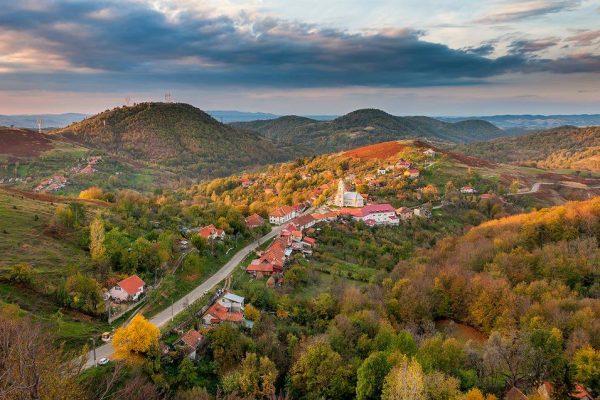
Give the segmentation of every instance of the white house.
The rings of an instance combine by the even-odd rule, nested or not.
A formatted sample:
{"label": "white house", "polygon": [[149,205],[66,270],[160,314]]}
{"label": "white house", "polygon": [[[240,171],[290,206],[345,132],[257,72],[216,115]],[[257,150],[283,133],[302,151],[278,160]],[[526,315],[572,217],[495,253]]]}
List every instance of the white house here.
{"label": "white house", "polygon": [[109,290],[109,294],[112,299],[120,301],[137,301],[144,292],[145,288],[145,282],[140,278],[136,275],[133,275],[117,283],[114,287]]}
{"label": "white house", "polygon": [[435,157],[436,153],[433,149],[430,148],[426,150],[422,153],[429,157]]}
{"label": "white house", "polygon": [[229,310],[235,312],[239,312],[243,311],[244,307],[244,297],[239,296],[233,293],[227,292],[217,302]]}
{"label": "white house", "polygon": [[281,207],[269,214],[269,220],[271,224],[280,225],[285,223],[296,217],[297,213],[293,207],[285,205]]}
{"label": "white house", "polygon": [[461,187],[460,192],[463,194],[474,194],[478,191],[475,188],[469,185],[468,185]]}
{"label": "white house", "polygon": [[399,225],[399,219],[396,215],[395,209],[389,204],[372,204],[366,206],[362,208],[361,212],[362,216],[361,219],[366,223],[372,225]]}

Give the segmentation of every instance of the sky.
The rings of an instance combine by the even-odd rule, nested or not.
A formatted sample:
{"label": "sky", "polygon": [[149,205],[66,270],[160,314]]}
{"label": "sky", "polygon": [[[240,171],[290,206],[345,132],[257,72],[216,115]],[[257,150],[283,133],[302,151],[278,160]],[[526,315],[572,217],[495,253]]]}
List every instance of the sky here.
{"label": "sky", "polygon": [[0,0],[0,114],[19,114],[81,112],[91,114],[130,102],[161,101],[168,92],[175,101],[189,103],[206,110],[231,110],[271,112],[277,114],[343,114],[359,108],[379,108],[396,115],[455,115],[600,113],[600,1],[594,0],[143,0]]}

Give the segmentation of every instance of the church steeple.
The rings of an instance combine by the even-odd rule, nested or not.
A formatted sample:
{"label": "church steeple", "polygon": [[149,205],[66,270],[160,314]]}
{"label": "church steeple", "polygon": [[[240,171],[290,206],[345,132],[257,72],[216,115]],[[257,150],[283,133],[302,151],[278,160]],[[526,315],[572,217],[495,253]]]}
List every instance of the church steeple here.
{"label": "church steeple", "polygon": [[335,198],[335,205],[342,207],[344,206],[344,193],[346,192],[345,185],[343,179],[340,178],[338,182],[338,187],[337,192]]}

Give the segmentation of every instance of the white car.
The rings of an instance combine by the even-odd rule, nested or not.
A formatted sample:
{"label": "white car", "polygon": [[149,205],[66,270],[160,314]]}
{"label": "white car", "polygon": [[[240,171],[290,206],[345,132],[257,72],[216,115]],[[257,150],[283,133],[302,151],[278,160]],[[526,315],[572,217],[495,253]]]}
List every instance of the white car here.
{"label": "white car", "polygon": [[104,357],[102,358],[98,361],[98,365],[100,365],[100,366],[108,364],[110,360],[108,358]]}

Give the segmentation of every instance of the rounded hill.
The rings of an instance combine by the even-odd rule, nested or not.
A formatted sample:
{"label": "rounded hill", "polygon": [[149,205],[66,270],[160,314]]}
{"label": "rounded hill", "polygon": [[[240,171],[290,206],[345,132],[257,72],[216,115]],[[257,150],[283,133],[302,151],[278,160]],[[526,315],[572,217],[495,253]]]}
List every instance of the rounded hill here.
{"label": "rounded hill", "polygon": [[159,164],[183,172],[197,173],[206,176],[215,176],[231,172],[239,168],[279,161],[287,158],[285,152],[277,149],[271,141],[256,133],[222,124],[203,111],[191,105],[180,103],[142,103],[132,106],[124,106],[105,111],[94,116],[54,132],[64,137],[94,148],[98,148],[119,156]]}

